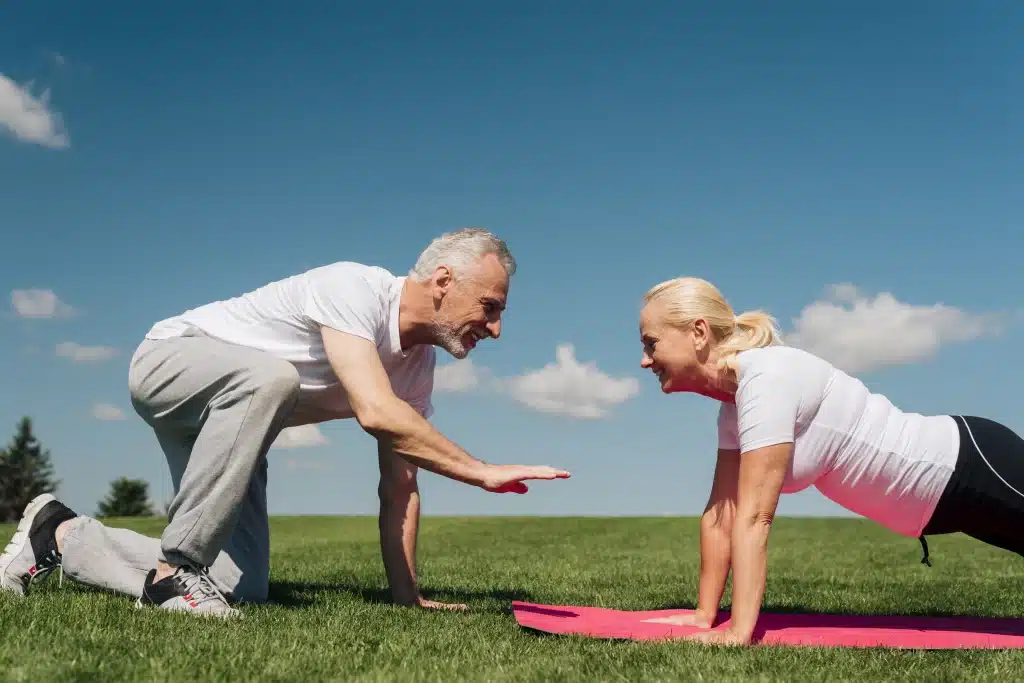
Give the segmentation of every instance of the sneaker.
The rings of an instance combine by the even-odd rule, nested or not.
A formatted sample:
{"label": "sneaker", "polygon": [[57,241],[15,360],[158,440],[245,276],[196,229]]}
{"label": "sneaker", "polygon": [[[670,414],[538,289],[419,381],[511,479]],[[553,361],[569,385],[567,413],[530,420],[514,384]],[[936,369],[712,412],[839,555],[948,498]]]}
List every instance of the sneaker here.
{"label": "sneaker", "polygon": [[182,611],[203,616],[240,617],[242,612],[230,607],[224,597],[215,586],[209,576],[207,570],[186,565],[182,565],[171,575],[154,583],[156,568],[150,570],[143,585],[142,595],[137,601],[137,607],[153,606],[174,611]]}
{"label": "sneaker", "polygon": [[43,581],[61,565],[61,555],[57,549],[55,533],[59,524],[79,516],[50,494],[40,494],[27,505],[15,534],[0,556],[0,589],[24,596],[30,587]]}

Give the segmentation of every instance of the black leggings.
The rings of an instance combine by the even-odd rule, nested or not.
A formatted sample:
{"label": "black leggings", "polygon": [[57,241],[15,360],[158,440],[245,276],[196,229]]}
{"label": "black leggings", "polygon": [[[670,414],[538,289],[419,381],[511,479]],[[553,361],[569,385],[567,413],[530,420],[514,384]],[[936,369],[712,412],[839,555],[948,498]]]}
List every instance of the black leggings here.
{"label": "black leggings", "polygon": [[1024,555],[1024,440],[1012,430],[997,422],[982,417],[954,416],[960,435],[958,460],[953,473],[920,539],[924,550],[924,563],[930,564],[925,536],[960,532],[996,547]]}

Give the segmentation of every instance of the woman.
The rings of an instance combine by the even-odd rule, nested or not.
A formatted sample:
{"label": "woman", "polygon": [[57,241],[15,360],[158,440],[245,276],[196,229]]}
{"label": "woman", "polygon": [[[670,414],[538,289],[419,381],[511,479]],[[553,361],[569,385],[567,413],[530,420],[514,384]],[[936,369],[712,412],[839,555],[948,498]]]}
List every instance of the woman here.
{"label": "woman", "polygon": [[641,365],[657,374],[663,393],[694,392],[720,401],[717,461],[711,493],[701,522],[699,598],[695,613],[663,621],[709,628],[714,622],[730,568],[734,579],[730,629],[701,632],[694,638],[708,642],[746,645],[751,639],[764,593],[768,534],[780,494],[797,492],[813,485],[833,501],[900,534],[921,540],[928,561],[924,535],[962,532],[995,546],[1024,554],[1024,440],[1007,427],[981,417],[928,416],[902,412],[883,396],[869,391],[864,384],[810,353],[781,345],[774,319],[759,310],[736,315],[714,285],[697,278],[676,278],[648,290],[639,323],[644,352]]}

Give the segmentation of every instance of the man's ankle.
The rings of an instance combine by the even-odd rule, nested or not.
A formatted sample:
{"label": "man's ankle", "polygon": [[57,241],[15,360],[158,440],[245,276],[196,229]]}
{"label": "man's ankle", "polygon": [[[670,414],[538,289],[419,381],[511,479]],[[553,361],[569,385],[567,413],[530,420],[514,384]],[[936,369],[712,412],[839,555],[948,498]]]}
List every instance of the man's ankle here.
{"label": "man's ankle", "polygon": [[64,540],[67,530],[68,525],[72,520],[66,520],[57,526],[54,533],[55,541],[58,553],[63,553]]}
{"label": "man's ankle", "polygon": [[155,583],[174,574],[178,567],[158,560],[156,564],[156,572],[152,581]]}

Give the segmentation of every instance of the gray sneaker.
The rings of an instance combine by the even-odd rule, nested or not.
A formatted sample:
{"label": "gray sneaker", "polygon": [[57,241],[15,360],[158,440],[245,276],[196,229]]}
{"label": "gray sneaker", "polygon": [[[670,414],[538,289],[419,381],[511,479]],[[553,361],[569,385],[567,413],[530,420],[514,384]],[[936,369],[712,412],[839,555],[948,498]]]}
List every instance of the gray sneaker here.
{"label": "gray sneaker", "polygon": [[53,571],[61,566],[61,555],[58,551],[55,534],[57,527],[65,521],[74,518],[78,515],[50,494],[41,494],[32,500],[26,507],[15,534],[0,556],[0,589],[21,596],[25,595],[31,587],[44,581]]}
{"label": "gray sneaker", "polygon": [[231,607],[210,578],[207,569],[182,565],[171,575],[159,581],[153,581],[157,569],[151,569],[145,580],[141,596],[136,603],[138,607],[152,606],[174,611],[180,611],[201,616],[241,617],[241,612]]}

